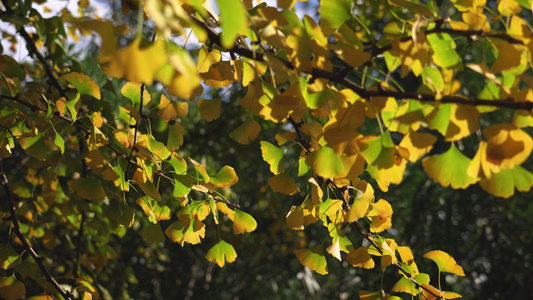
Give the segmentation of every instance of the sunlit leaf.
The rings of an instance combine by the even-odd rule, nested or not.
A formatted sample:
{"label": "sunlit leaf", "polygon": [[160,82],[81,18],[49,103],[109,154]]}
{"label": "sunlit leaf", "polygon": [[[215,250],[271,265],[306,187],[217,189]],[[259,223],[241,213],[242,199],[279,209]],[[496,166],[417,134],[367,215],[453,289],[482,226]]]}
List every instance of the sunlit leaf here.
{"label": "sunlit leaf", "polygon": [[237,209],[234,210],[233,229],[235,234],[242,234],[246,232],[251,232],[255,230],[257,226],[257,223],[254,218],[250,215],[244,212]]}
{"label": "sunlit leaf", "polygon": [[277,147],[270,143],[265,141],[260,141],[263,159],[270,165],[270,171],[276,175],[280,173],[280,172],[284,172],[283,157],[283,153],[284,153],[283,149]]}
{"label": "sunlit leaf", "polygon": [[377,292],[371,292],[363,290],[359,291],[359,296],[361,300],[401,300],[401,298],[396,296],[392,296],[387,294],[382,290]]}
{"label": "sunlit leaf", "polygon": [[445,187],[450,186],[455,189],[464,189],[470,185],[476,183],[479,179],[471,177],[467,174],[467,170],[471,162],[471,160],[465,156],[452,144],[449,150],[443,154],[425,158],[422,162],[422,164],[429,177],[435,180]]}
{"label": "sunlit leaf", "polygon": [[277,192],[289,195],[292,195],[299,192],[300,191],[296,185],[294,181],[290,176],[289,174],[285,173],[281,173],[279,174],[274,176],[269,179],[268,178],[268,183],[274,192]]}
{"label": "sunlit leaf", "polygon": [[450,255],[445,252],[438,250],[434,250],[424,254],[424,257],[433,260],[438,266],[440,272],[444,272],[451,273],[461,276],[465,276],[465,274],[462,267],[457,264],[455,260]]}
{"label": "sunlit leaf", "polygon": [[359,247],[358,249],[348,254],[346,258],[354,267],[358,267],[366,269],[370,269],[374,268],[375,264],[373,260],[369,254],[368,253],[368,248],[366,247]]}
{"label": "sunlit leaf", "polygon": [[344,166],[342,161],[340,157],[334,152],[332,148],[325,146],[318,150],[313,152],[306,158],[306,162],[317,175],[326,178],[333,178],[343,172]]}
{"label": "sunlit leaf", "polygon": [[219,242],[212,247],[207,253],[205,257],[209,261],[217,263],[219,267],[223,267],[226,262],[230,263],[234,262],[237,257],[237,254],[234,249],[232,245],[228,243],[223,240],[219,240]]}
{"label": "sunlit leaf", "polygon": [[0,267],[5,270],[9,269],[14,267],[22,262],[21,256],[14,250],[12,246],[8,244],[5,244],[0,246]]}
{"label": "sunlit leaf", "polygon": [[374,190],[371,185],[364,181],[360,181],[356,188],[358,192],[357,197],[355,198],[353,203],[347,212],[344,216],[344,222],[350,222],[348,223],[354,222],[359,219],[366,215],[369,208],[370,204],[374,199]]}
{"label": "sunlit leaf", "polygon": [[306,266],[310,269],[322,275],[328,274],[328,269],[326,260],[323,249],[323,245],[322,244],[314,248],[297,250],[294,252],[296,256],[299,260],[302,265]]}
{"label": "sunlit leaf", "polygon": [[210,179],[212,183],[218,187],[229,187],[236,183],[238,180],[238,178],[233,168],[229,166],[225,166],[214,176],[210,176]]}
{"label": "sunlit leaf", "polygon": [[71,72],[60,77],[67,81],[71,84],[77,89],[80,94],[84,95],[89,95],[99,100],[101,99],[101,95],[99,87],[93,79],[88,76],[84,74],[75,72]]}
{"label": "sunlit leaf", "polygon": [[223,47],[227,49],[233,48],[234,43],[240,32],[244,31],[246,27],[247,23],[247,16],[241,1],[239,0],[217,0],[217,3],[220,10],[221,23],[220,26],[222,29],[221,42]]}
{"label": "sunlit leaf", "polygon": [[515,189],[522,192],[528,192],[533,185],[533,174],[527,170],[519,166],[512,169],[506,169],[502,170],[498,173],[493,174],[490,179],[485,178],[481,179],[479,185],[487,192],[499,197],[508,198],[514,195]]}
{"label": "sunlit leaf", "polygon": [[386,200],[382,199],[377,202],[370,205],[374,208],[368,216],[372,218],[371,229],[370,227],[371,232],[381,232],[388,229],[392,226],[391,220],[393,212],[391,205]]}
{"label": "sunlit leaf", "polygon": [[100,299],[100,296],[97,289],[91,284],[85,280],[79,279],[76,280],[77,287],[76,285],[76,290],[79,292],[85,292],[90,294],[92,298],[92,299],[96,300]]}

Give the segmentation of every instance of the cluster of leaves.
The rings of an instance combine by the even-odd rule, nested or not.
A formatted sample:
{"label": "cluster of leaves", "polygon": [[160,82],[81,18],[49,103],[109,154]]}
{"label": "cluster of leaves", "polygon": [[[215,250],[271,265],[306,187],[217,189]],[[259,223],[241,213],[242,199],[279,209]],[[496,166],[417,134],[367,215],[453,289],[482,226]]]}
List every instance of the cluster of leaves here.
{"label": "cluster of leaves", "polygon": [[[380,267],[396,269],[401,277],[391,290],[429,299],[453,299],[460,295],[440,289],[440,271],[464,276],[463,270],[448,253],[437,250],[423,255],[438,264],[438,289],[431,285],[429,275],[419,272],[410,248],[380,234],[392,227],[393,206],[384,199],[375,200],[371,178],[384,193],[390,185],[401,183],[409,163],[420,161],[428,176],[443,185],[460,190],[476,184],[495,196],[508,198],[533,187],[533,174],[521,167],[533,150],[533,139],[523,128],[533,125],[531,96],[533,81],[530,73],[532,32],[526,20],[529,1],[501,0],[494,8],[481,1],[442,1],[441,8],[431,1],[389,0],[383,3],[321,0],[318,11],[321,17],[298,16],[293,9],[297,1],[278,1],[277,7],[237,0],[216,1],[219,15],[208,0],[166,1],[122,1],[123,14],[137,14],[137,30],[92,16],[87,9],[88,1],[80,1],[80,18],[63,9],[60,16],[44,19],[29,1],[3,0],[2,20],[14,25],[34,60],[26,65],[5,54],[0,57],[0,158],[16,159],[26,168],[7,172],[20,180],[10,184],[6,176],[2,180],[8,202],[2,212],[5,228],[12,229],[12,244],[2,245],[0,259],[7,276],[0,278],[0,296],[14,300],[26,294],[25,285],[14,276],[37,281],[45,291],[41,298],[56,293],[72,298],[53,278],[32,246],[35,242],[44,249],[56,249],[59,235],[69,241],[69,263],[62,265],[69,282],[88,297],[99,298],[96,286],[99,271],[121,254],[109,245],[109,240],[141,227],[145,242],[157,245],[167,239],[180,244],[199,244],[206,237],[207,221],[212,222],[214,241],[204,256],[221,267],[236,260],[237,252],[224,236],[231,233],[222,226],[230,223],[234,234],[253,233],[258,223],[235,202],[230,188],[239,181],[235,168],[184,154],[184,131],[190,103],[207,122],[225,117],[221,109],[225,94],[242,86],[247,92],[237,103],[245,110],[239,124],[226,133],[238,143],[246,145],[257,139],[266,124],[280,124],[278,133],[260,140],[261,155],[273,175],[267,182],[273,191],[288,195],[306,195],[286,213],[287,227],[297,230],[318,222],[329,232],[322,242],[294,252],[300,263],[321,274],[328,274],[325,251],[338,260],[346,259],[353,267],[368,269],[375,267],[374,257],[380,257]],[[78,39],[93,32],[102,39],[97,61],[105,77],[90,74],[64,47],[67,38]],[[396,299],[381,291],[359,291],[360,299]],[[194,35],[199,42],[197,49],[188,49],[174,38]],[[482,78],[483,87],[469,86],[468,77]],[[466,143],[478,150],[470,157],[463,153]],[[349,234],[351,228],[358,232],[359,246]],[[17,38],[4,31],[15,50]],[[21,259],[27,251],[35,261]],[[37,268],[48,276],[41,280]]]}

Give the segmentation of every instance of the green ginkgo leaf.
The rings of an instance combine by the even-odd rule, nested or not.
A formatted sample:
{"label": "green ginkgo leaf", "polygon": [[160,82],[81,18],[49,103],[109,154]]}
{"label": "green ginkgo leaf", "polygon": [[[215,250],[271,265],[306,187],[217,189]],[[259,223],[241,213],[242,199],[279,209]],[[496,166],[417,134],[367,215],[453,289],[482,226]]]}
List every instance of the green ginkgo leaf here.
{"label": "green ginkgo leaf", "polygon": [[320,4],[319,12],[321,16],[321,21],[326,23],[325,24],[332,29],[338,29],[347,19],[351,17],[352,5],[352,1],[346,0],[341,0],[339,1],[321,1]]}
{"label": "green ginkgo leaf", "polygon": [[265,162],[267,162],[270,166],[270,171],[276,175],[284,171],[283,159],[283,155],[284,151],[270,143],[265,141],[260,142],[261,146],[262,156]]}
{"label": "green ginkgo leaf", "polygon": [[209,261],[217,263],[220,267],[224,266],[226,262],[231,263],[235,261],[237,254],[234,249],[232,245],[224,241],[225,240],[221,240],[211,248],[208,252],[205,257]]}
{"label": "green ginkgo leaf", "polygon": [[328,274],[328,269],[326,260],[323,249],[323,245],[321,244],[318,246],[313,248],[307,249],[303,249],[295,251],[295,254],[299,260],[301,264],[306,266],[310,269],[322,275]]}
{"label": "green ginkgo leaf", "polygon": [[342,173],[344,169],[344,165],[340,157],[336,154],[332,148],[325,146],[312,153],[306,158],[306,162],[317,175],[326,178],[333,178]]}
{"label": "green ginkgo leaf", "polygon": [[235,41],[240,34],[240,32],[244,31],[247,27],[247,17],[246,12],[242,3],[240,0],[217,0],[217,3],[220,10],[220,26],[222,30],[221,39],[221,43],[224,48],[229,49],[233,48]]}
{"label": "green ginkgo leaf", "polygon": [[525,192],[530,190],[533,185],[533,174],[527,170],[519,166],[512,169],[504,169],[497,173],[493,173],[490,179],[482,178],[479,184],[485,191],[496,196],[506,198],[513,196],[515,192],[515,187],[518,191]]}
{"label": "green ginkgo leaf", "polygon": [[445,187],[450,186],[455,189],[464,189],[470,185],[476,183],[479,179],[471,177],[467,174],[467,170],[472,160],[465,156],[452,144],[448,151],[440,155],[428,157],[423,160],[422,164],[429,177],[435,180]]}

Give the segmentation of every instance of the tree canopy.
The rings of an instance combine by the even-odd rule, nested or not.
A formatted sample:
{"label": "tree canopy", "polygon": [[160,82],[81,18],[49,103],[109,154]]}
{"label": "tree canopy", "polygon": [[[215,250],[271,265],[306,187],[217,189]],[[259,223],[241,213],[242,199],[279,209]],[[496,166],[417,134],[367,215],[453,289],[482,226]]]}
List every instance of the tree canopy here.
{"label": "tree canopy", "polygon": [[103,16],[95,8],[104,2],[80,0],[76,9],[51,7],[58,3],[50,0],[1,0],[0,15],[2,38],[0,62],[0,178],[3,188],[1,196],[0,297],[7,299],[134,299],[194,298],[201,295],[229,299],[269,294],[268,299],[350,298],[371,299],[400,299],[509,298],[533,293],[530,247],[533,239],[531,213],[533,127],[532,1],[408,0],[356,1],[150,0],[108,1]]}

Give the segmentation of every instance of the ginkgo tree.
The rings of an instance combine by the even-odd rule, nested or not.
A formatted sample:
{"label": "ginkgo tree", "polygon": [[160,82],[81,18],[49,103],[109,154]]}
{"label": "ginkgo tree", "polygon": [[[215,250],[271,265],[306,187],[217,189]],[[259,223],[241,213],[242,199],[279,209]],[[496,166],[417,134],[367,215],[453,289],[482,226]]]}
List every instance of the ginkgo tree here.
{"label": "ginkgo tree", "polygon": [[[182,0],[174,1],[146,0],[120,1],[121,21],[106,20],[94,14],[89,1],[80,0],[78,13],[64,9],[55,16],[45,17],[34,7],[47,1],[2,0],[1,20],[16,30],[1,32],[13,51],[23,42],[30,56],[25,63],[6,53],[0,57],[0,177],[4,190],[2,198],[2,230],[10,239],[0,250],[3,273],[0,279],[0,296],[7,299],[47,299],[61,297],[67,299],[108,297],[99,290],[98,274],[106,264],[122,254],[110,245],[110,239],[122,238],[132,231],[140,231],[144,241],[155,247],[168,240],[183,246],[210,243],[204,258],[222,267],[240,258],[231,241],[233,235],[254,234],[259,222],[236,201],[231,189],[240,183],[236,166],[220,165],[185,150],[184,146],[198,142],[185,132],[184,125],[194,112],[207,122],[225,118],[224,103],[235,100],[242,113],[231,128],[224,128],[224,134],[241,144],[260,148],[261,158],[271,171],[263,183],[273,191],[300,199],[286,211],[286,226],[297,231],[314,226],[324,228],[324,236],[293,252],[298,262],[319,274],[328,274],[328,256],[348,263],[355,268],[393,270],[397,282],[388,290],[356,291],[361,299],[453,299],[461,296],[441,287],[441,272],[465,276],[465,272],[447,252],[435,250],[416,258],[411,250],[417,245],[402,245],[385,232],[393,226],[394,207],[387,200],[374,197],[375,189],[386,193],[392,184],[400,186],[408,169],[419,161],[429,178],[457,190],[477,185],[493,196],[508,198],[533,187],[533,174],[523,166],[533,150],[533,140],[527,128],[533,125],[533,78],[530,69],[532,59],[531,0],[476,1],[351,1],[345,0],[319,1],[313,14],[296,14],[297,0],[278,0],[276,5],[249,0]],[[97,76],[71,54],[67,44],[92,37],[99,40]],[[27,295],[26,284],[31,281],[42,287],[40,295]],[[55,255],[59,241],[74,254]],[[22,170],[2,167],[8,161],[25,166]],[[439,267],[436,275],[428,267],[430,259]],[[242,91],[240,99],[225,96]]]}

